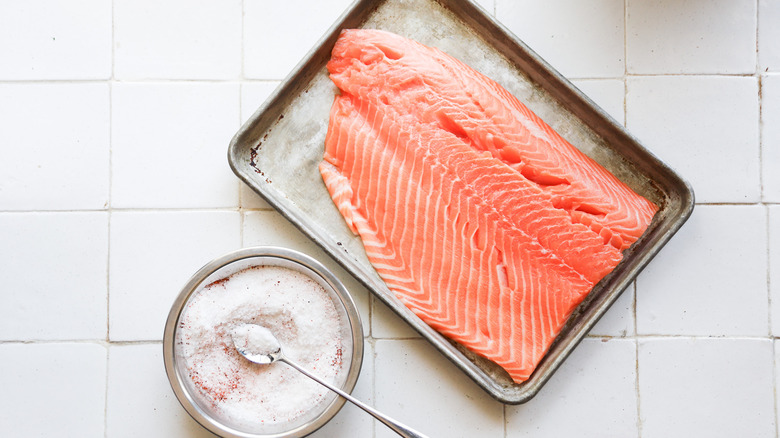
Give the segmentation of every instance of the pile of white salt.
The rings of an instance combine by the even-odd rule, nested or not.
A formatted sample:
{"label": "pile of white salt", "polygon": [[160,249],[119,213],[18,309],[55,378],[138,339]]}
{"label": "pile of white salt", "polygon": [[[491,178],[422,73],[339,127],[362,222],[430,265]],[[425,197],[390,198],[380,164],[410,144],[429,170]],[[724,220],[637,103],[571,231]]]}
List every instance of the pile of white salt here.
{"label": "pile of white salt", "polygon": [[264,365],[255,364],[242,357],[234,348],[231,336],[234,330],[244,324],[255,324],[268,328],[278,339],[286,355],[331,383],[342,371],[342,353],[341,322],[333,302],[322,286],[303,274],[287,268],[257,265],[210,284],[195,292],[184,310],[176,332],[176,338],[191,380],[204,400],[233,423],[247,426],[268,425],[290,422],[321,405],[329,393],[327,389],[283,363]]}

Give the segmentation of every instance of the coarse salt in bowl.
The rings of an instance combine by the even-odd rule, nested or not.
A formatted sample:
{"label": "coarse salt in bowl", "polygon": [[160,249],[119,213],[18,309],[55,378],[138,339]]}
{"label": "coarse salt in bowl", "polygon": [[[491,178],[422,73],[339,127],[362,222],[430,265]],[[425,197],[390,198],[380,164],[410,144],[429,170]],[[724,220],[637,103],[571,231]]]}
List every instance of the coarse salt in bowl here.
{"label": "coarse salt in bowl", "polygon": [[269,328],[279,340],[286,354],[310,370],[349,393],[354,387],[362,364],[363,336],[359,315],[349,294],[338,279],[316,260],[292,250],[272,247],[256,247],[239,250],[214,260],[199,270],[184,287],[171,308],[165,328],[163,341],[165,368],[174,392],[182,405],[193,418],[212,432],[224,437],[290,437],[307,435],[328,422],[344,404],[343,399],[287,365],[279,362],[267,365],[254,364],[239,355],[233,346],[231,334],[247,323]]}

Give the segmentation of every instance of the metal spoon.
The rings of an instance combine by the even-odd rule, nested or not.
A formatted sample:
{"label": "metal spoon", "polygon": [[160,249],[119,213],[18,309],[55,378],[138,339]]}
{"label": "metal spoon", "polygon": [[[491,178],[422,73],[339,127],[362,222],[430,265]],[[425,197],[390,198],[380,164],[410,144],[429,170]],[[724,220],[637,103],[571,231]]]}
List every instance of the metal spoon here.
{"label": "metal spoon", "polygon": [[401,436],[409,438],[427,438],[426,436],[398,422],[368,406],[336,387],[312,374],[284,355],[279,341],[269,329],[255,324],[245,324],[237,327],[232,333],[233,344],[238,352],[251,362],[264,365],[279,361],[283,362],[331,390],[373,416],[393,430]]}

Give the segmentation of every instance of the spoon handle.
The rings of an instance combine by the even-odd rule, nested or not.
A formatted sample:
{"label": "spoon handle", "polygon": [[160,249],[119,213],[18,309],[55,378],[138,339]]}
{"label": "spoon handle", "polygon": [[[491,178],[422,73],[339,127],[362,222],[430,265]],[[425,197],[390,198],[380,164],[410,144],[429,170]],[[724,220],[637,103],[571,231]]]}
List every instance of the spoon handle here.
{"label": "spoon handle", "polygon": [[403,437],[410,438],[428,438],[428,437],[377,411],[371,407],[354,398],[345,392],[314,375],[293,361],[285,357],[279,357],[278,360],[283,362],[296,369],[305,375],[323,385],[368,413],[383,423]]}

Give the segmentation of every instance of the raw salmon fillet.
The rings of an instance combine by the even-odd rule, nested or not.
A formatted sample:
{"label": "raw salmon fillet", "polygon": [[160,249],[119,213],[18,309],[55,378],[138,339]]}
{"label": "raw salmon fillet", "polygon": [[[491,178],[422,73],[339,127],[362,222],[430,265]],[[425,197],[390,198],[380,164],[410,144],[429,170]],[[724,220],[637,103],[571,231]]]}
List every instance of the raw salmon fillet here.
{"label": "raw salmon fillet", "polygon": [[447,54],[387,32],[371,30],[347,30],[341,34],[327,68],[340,91],[332,107],[320,170],[327,189],[349,227],[360,236],[371,263],[392,292],[421,319],[441,333],[502,366],[517,383],[529,378],[567,319],[592,288],[622,260],[621,252],[642,235],[657,209],[563,139],[498,85]]}

